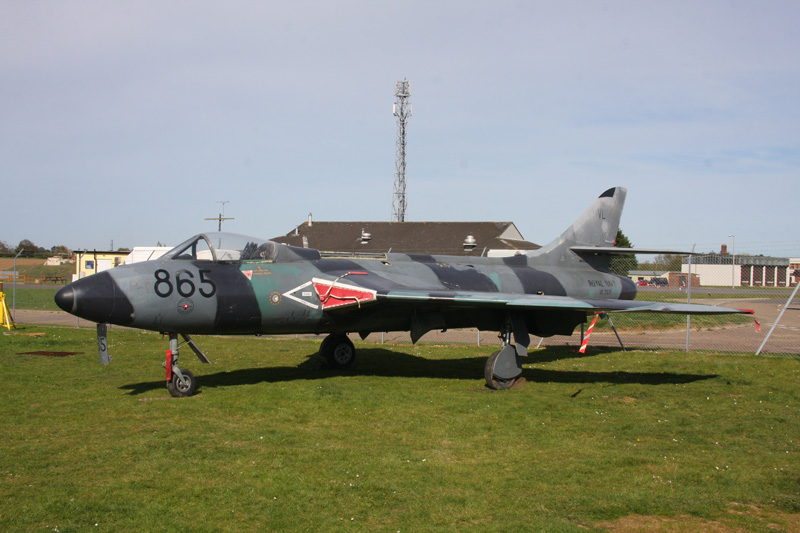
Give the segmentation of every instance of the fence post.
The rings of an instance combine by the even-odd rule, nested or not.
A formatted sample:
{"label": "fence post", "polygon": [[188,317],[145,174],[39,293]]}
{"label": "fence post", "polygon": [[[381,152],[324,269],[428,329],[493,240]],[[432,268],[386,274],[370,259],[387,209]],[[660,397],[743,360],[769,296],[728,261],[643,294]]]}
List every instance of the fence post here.
{"label": "fence post", "polygon": [[[691,253],[688,257],[688,265],[687,288],[687,304],[691,303],[692,272],[692,259],[696,244],[693,244],[692,248]],[[686,345],[685,352],[689,354],[690,348],[690,331],[691,315],[687,314]]]}
{"label": "fence post", "polygon": [[755,354],[759,356],[766,343],[775,329],[789,306],[797,293],[800,287],[800,283],[798,283],[784,306]]}

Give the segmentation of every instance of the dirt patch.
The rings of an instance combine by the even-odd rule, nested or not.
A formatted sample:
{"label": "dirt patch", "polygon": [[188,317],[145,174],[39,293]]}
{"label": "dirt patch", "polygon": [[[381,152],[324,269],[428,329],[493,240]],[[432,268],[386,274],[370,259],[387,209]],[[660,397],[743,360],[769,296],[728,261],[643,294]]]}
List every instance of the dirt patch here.
{"label": "dirt patch", "polygon": [[35,355],[55,357],[62,357],[80,354],[84,352],[71,352],[49,351],[32,351],[30,352],[21,352],[16,355]]}
{"label": "dirt patch", "polygon": [[674,517],[631,515],[612,521],[599,523],[595,526],[605,530],[622,533],[659,531],[676,532],[702,531],[707,532],[732,533],[745,532],[750,529],[746,526],[735,522],[740,521],[733,517],[744,516],[756,521],[765,528],[780,531],[800,531],[800,513],[785,513],[775,509],[767,509],[752,505],[732,503],[727,507],[730,518],[722,516],[717,520],[712,520],[686,515],[681,515]]}
{"label": "dirt patch", "polygon": [[604,522],[596,525],[602,528],[615,532],[641,532],[658,531],[693,532],[698,531],[723,533],[745,531],[741,528],[731,528],[718,521],[713,521],[686,515],[670,517],[630,515],[611,522]]}

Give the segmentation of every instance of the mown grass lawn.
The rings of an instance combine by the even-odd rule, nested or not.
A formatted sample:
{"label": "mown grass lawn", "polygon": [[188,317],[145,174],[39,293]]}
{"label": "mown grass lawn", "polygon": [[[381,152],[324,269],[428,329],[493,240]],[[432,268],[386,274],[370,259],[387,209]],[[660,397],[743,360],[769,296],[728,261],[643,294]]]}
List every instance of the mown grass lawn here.
{"label": "mown grass lawn", "polygon": [[5,284],[4,288],[6,305],[11,311],[12,305],[17,309],[24,309],[45,310],[58,311],[59,309],[55,303],[54,298],[56,293],[62,287],[58,286],[54,287],[50,286],[37,287],[33,288],[29,287],[16,287],[16,294],[13,293],[10,284]]}
{"label": "mown grass lawn", "polygon": [[[93,330],[29,327],[20,332],[45,332],[43,337],[16,335],[0,337],[0,530],[190,530],[209,531],[272,530],[313,531],[540,530],[576,531],[630,528],[789,531],[800,528],[800,403],[798,358],[596,351],[584,356],[559,347],[533,352],[524,373],[529,383],[521,390],[489,391],[482,384],[483,365],[492,348],[358,344],[357,362],[347,371],[324,370],[316,356],[317,340],[196,337],[214,363],[204,366],[185,348],[180,361],[199,377],[199,395],[173,400],[164,388],[161,362],[167,343],[160,335],[115,329],[110,332],[111,366],[98,364]],[[81,352],[61,357],[22,354],[35,351]]]}

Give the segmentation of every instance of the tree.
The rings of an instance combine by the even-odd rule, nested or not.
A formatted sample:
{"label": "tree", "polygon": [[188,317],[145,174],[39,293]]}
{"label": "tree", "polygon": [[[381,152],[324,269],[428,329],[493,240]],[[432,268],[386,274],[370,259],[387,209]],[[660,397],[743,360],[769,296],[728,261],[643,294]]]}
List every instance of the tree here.
{"label": "tree", "polygon": [[652,266],[653,270],[661,270],[673,272],[680,272],[682,267],[683,259],[681,255],[673,254],[662,254],[656,256],[652,262]]}
{"label": "tree", "polygon": [[[609,265],[609,270],[613,273],[624,276],[627,276],[629,271],[637,269],[638,265],[638,262],[635,255],[626,255],[622,256],[613,256]],[[618,229],[614,245],[615,247],[626,248],[632,248],[633,246],[627,236],[623,233],[621,229]]]}
{"label": "tree", "polygon": [[0,254],[10,254],[11,252],[7,245],[4,241],[0,241]]}
{"label": "tree", "polygon": [[632,244],[627,236],[623,233],[621,229],[618,229],[615,240],[614,245],[615,247],[626,248],[633,248],[633,244]]}
{"label": "tree", "polygon": [[18,245],[14,251],[15,254],[22,252],[21,256],[22,255],[27,256],[32,256],[39,253],[39,247],[27,239],[23,239]]}
{"label": "tree", "polygon": [[56,245],[58,246],[54,246],[50,249],[50,253],[57,255],[71,255],[71,251],[66,246],[62,245]]}

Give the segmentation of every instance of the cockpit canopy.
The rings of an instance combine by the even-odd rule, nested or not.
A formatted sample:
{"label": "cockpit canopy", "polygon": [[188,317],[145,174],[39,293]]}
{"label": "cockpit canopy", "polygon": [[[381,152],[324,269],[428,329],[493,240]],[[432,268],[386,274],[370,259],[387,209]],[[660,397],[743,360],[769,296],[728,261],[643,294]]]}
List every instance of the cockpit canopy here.
{"label": "cockpit canopy", "polygon": [[165,254],[162,258],[166,260],[194,260],[220,262],[252,260],[257,261],[274,261],[277,253],[278,246],[275,242],[249,236],[223,232],[210,232],[197,235],[177,246]]}

